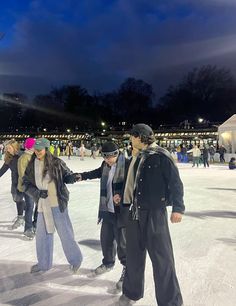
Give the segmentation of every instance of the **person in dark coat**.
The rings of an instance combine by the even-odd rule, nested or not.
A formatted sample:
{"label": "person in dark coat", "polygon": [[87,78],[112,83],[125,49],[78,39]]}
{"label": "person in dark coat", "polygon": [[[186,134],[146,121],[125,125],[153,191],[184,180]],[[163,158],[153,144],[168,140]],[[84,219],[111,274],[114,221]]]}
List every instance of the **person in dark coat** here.
{"label": "person in dark coat", "polygon": [[119,280],[116,284],[117,289],[121,290],[126,267],[126,249],[125,228],[128,216],[128,208],[122,206],[121,199],[124,181],[125,166],[127,165],[127,161],[122,153],[120,153],[117,145],[112,142],[107,142],[103,144],[101,152],[104,160],[99,168],[88,172],[80,173],[80,180],[100,178],[101,181],[100,186],[100,201],[98,217],[98,223],[102,222],[100,236],[103,257],[102,264],[94,270],[95,274],[98,275],[109,271],[114,267],[116,252],[117,252],[120,262],[123,266],[122,274]]}
{"label": "person in dark coat", "polygon": [[153,274],[155,285],[156,300],[159,306],[179,306],[183,304],[181,292],[176,274],[171,240],[169,232],[167,216],[166,205],[172,205],[172,213],[170,219],[172,223],[177,223],[181,221],[185,208],[183,201],[183,185],[179,176],[178,170],[173,160],[168,151],[156,145],[153,131],[147,124],[136,124],[131,131],[131,139],[133,147],[139,150],[137,157],[132,159],[127,173],[123,201],[124,204],[130,205],[130,217],[128,221],[126,229],[127,249],[127,258],[126,271],[123,286],[123,293],[119,300],[119,305],[124,306],[131,305],[143,297],[144,291],[144,278],[146,255],[148,251],[153,267]]}
{"label": "person in dark coat", "polygon": [[209,150],[206,146],[205,144],[203,147],[202,153],[203,159],[204,168],[205,167],[209,167]]}
{"label": "person in dark coat", "polygon": [[224,146],[222,144],[219,148],[219,152],[218,150],[220,157],[220,163],[225,163],[225,160],[224,155],[226,152],[226,150]]}
{"label": "person in dark coat", "polygon": [[1,168],[0,171],[0,177],[4,175],[10,168],[11,172],[11,192],[13,199],[13,200],[16,204],[17,212],[17,216],[15,220],[15,221],[11,227],[11,229],[15,229],[23,225],[24,223],[24,218],[23,214],[24,212],[25,204],[23,196],[23,193],[18,191],[17,189],[18,181],[18,167],[17,169],[18,160],[22,152],[20,152],[20,147],[18,143],[18,142],[13,139],[11,139],[5,143],[5,150],[4,163]]}
{"label": "person in dark coat", "polygon": [[26,194],[33,198],[35,203],[37,203],[38,214],[36,232],[36,247],[38,263],[32,266],[31,273],[50,270],[52,266],[53,256],[53,242],[55,229],[56,229],[61,241],[65,256],[70,265],[72,271],[76,274],[82,262],[82,255],[79,247],[75,239],[72,225],[69,216],[67,206],[69,199],[69,191],[64,183],[74,183],[76,180],[76,174],[71,171],[62,160],[54,156],[49,152],[50,142],[45,138],[40,138],[36,140],[34,147],[35,151],[26,169],[23,179],[23,187]]}
{"label": "person in dark coat", "polygon": [[229,169],[232,170],[236,169],[236,158],[232,157],[229,162]]}

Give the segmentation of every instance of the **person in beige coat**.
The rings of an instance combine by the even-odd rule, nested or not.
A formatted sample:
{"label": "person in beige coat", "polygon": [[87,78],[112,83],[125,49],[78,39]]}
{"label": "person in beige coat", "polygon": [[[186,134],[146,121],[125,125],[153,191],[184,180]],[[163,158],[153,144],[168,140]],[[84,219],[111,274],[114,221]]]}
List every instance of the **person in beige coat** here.
{"label": "person in beige coat", "polygon": [[198,168],[199,164],[199,162],[201,154],[201,152],[197,145],[195,145],[192,149],[187,151],[187,153],[192,153],[193,157],[193,163],[192,167],[195,167],[195,163],[196,164]]}
{"label": "person in beige coat", "polygon": [[32,198],[24,192],[22,180],[29,162],[34,152],[34,148],[35,140],[34,138],[27,138],[25,141],[24,146],[25,150],[24,154],[22,154],[18,160],[18,165],[17,163],[18,171],[18,183],[17,188],[21,193],[22,191],[24,196],[25,202],[25,221],[24,234],[27,238],[32,239],[34,238],[35,234],[36,225],[37,219],[37,207],[35,210],[34,217],[34,221],[32,221],[34,209],[34,202]]}

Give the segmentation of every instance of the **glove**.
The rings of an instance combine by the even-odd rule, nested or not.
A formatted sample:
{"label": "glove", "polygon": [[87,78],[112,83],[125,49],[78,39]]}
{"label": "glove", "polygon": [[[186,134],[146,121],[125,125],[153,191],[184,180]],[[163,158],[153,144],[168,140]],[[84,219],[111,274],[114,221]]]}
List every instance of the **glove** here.
{"label": "glove", "polygon": [[39,194],[39,198],[41,198],[46,199],[48,196],[48,190],[40,190]]}

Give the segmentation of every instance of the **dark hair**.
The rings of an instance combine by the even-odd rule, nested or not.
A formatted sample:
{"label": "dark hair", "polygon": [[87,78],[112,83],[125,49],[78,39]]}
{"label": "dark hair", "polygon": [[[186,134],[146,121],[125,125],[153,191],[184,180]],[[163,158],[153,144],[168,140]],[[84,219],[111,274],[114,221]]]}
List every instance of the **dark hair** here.
{"label": "dark hair", "polygon": [[140,137],[141,142],[145,144],[149,145],[155,142],[156,140],[154,135],[147,136],[143,135],[138,136],[136,137]]}
{"label": "dark hair", "polygon": [[44,159],[44,166],[43,173],[43,177],[44,179],[47,173],[48,173],[50,178],[50,181],[55,180],[57,176],[56,174],[55,159],[48,149],[46,147],[46,153]]}

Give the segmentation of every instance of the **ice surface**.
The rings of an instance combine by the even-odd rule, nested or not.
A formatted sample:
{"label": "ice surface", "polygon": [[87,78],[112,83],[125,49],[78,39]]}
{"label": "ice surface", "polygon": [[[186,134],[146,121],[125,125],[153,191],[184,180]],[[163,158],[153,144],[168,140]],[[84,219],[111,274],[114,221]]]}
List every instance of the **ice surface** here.
{"label": "ice surface", "polygon": [[[69,212],[74,228],[76,239],[79,243],[83,253],[84,259],[79,275],[72,275],[61,247],[58,235],[55,233],[54,258],[54,268],[46,273],[35,275],[29,273],[31,265],[36,262],[35,241],[28,241],[22,236],[23,226],[13,231],[8,229],[16,215],[16,208],[10,193],[10,170],[0,180],[0,203],[1,207],[0,222],[0,305],[18,305],[22,306],[31,305],[44,306],[65,305],[70,306],[101,305],[105,306],[115,305],[120,295],[112,295],[111,292],[120,276],[122,268],[118,261],[112,271],[95,278],[91,277],[91,270],[100,264],[102,257],[99,239],[100,227],[97,223],[97,214],[99,194],[99,180],[87,181],[69,185],[70,195]],[[230,171],[227,166],[215,165],[207,169],[201,168],[192,168],[190,164],[179,165],[180,172],[185,188],[185,195],[186,213],[181,224],[170,224],[177,272],[184,300],[184,306],[236,306],[236,199],[236,170]],[[151,264],[148,257],[147,261],[145,281],[145,294],[143,299],[137,302],[137,305],[156,306]],[[78,157],[72,157],[71,161],[64,158],[69,167],[76,172],[91,170],[100,166],[102,159],[85,158],[85,161],[80,161]],[[4,161],[0,161],[1,166]]]}

